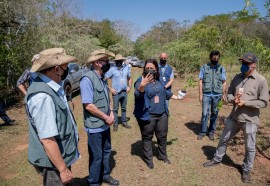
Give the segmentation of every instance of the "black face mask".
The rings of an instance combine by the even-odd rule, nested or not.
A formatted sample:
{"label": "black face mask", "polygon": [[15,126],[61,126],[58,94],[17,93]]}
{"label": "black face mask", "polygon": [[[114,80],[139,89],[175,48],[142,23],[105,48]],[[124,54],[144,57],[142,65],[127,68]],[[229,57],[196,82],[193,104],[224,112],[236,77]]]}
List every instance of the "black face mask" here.
{"label": "black face mask", "polygon": [[60,66],[59,67],[65,72],[60,76],[61,78],[61,80],[63,80],[68,76],[68,72],[69,70],[68,65],[66,70],[64,69]]}
{"label": "black face mask", "polygon": [[155,76],[156,74],[156,70],[150,69],[145,69],[144,72],[145,75],[149,74],[148,73]]}
{"label": "black face mask", "polygon": [[115,62],[117,68],[118,67],[122,67],[122,62]]}
{"label": "black face mask", "polygon": [[217,61],[215,61],[211,60],[211,64],[214,65],[215,65],[219,62]]}
{"label": "black face mask", "polygon": [[110,64],[108,63],[104,64],[103,64],[101,68],[101,69],[103,72],[104,75],[110,68]]}
{"label": "black face mask", "polygon": [[160,64],[165,65],[167,60],[161,59],[160,60]]}

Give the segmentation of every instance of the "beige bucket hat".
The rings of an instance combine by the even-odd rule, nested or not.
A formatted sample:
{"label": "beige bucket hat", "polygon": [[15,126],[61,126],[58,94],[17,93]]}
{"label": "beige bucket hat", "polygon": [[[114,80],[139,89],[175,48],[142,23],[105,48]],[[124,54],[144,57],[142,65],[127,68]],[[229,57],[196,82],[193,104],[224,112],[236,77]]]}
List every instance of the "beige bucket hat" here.
{"label": "beige bucket hat", "polygon": [[120,54],[117,54],[115,58],[115,61],[120,60],[124,60],[127,59]]}
{"label": "beige bucket hat", "polygon": [[48,48],[50,49],[46,49],[40,52],[39,54],[41,55],[45,55],[60,54],[66,54],[65,49],[63,48]]}
{"label": "beige bucket hat", "polygon": [[115,54],[114,53],[104,49],[101,49],[97,50],[91,53],[89,58],[87,59],[87,63],[91,63],[98,60],[103,58],[106,57],[115,57]]}
{"label": "beige bucket hat", "polygon": [[[59,48],[51,48],[43,51],[39,54],[39,58],[35,60],[35,61],[32,66],[31,71],[32,72],[38,72],[45,69],[56,66],[66,64],[72,62],[76,62],[77,60],[75,57],[71,56],[65,54],[64,50],[60,50],[63,52],[58,52],[60,51]],[[46,52],[44,54],[44,51]]]}

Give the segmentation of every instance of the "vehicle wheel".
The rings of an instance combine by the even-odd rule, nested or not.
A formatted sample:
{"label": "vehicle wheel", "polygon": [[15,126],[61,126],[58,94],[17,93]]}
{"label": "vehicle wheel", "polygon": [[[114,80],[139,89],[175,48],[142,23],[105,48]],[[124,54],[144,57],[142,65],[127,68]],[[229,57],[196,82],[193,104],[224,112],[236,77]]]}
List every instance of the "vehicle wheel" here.
{"label": "vehicle wheel", "polygon": [[67,100],[70,101],[72,100],[72,93],[71,86],[68,84],[67,84],[64,89],[65,91]]}

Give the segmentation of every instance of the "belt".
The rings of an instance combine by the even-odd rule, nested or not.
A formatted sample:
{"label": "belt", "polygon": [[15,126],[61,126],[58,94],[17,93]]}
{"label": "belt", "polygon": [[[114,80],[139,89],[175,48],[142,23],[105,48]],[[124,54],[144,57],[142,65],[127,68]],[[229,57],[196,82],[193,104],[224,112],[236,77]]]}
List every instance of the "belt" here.
{"label": "belt", "polygon": [[164,112],[160,114],[154,114],[150,113],[150,116],[156,117],[160,117],[166,112]]}
{"label": "belt", "polygon": [[118,92],[118,94],[121,94],[122,92],[126,92],[126,90],[120,90],[122,91]]}

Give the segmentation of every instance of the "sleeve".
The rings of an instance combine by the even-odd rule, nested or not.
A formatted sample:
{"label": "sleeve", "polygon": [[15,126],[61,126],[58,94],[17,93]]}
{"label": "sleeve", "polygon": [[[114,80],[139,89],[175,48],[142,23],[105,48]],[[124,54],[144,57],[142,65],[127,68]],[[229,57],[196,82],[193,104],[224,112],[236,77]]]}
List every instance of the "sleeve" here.
{"label": "sleeve", "polygon": [[259,86],[258,93],[259,91],[258,98],[259,99],[253,100],[245,101],[245,106],[255,108],[262,108],[267,107],[267,106],[269,99],[269,89],[268,84],[265,78],[260,84]]}
{"label": "sleeve", "polygon": [[37,93],[30,97],[27,103],[29,111],[34,121],[34,124],[37,130],[38,135],[40,139],[43,139],[53,137],[59,135],[59,134],[56,122],[56,116],[55,105],[52,98],[47,94],[45,93]]}
{"label": "sleeve", "polygon": [[170,79],[174,79],[174,70],[172,68],[172,72],[170,76]]}
{"label": "sleeve", "polygon": [[30,70],[28,69],[26,69],[23,73],[18,80],[16,86],[17,84],[17,87],[22,84],[26,83],[28,80],[30,76]]}
{"label": "sleeve", "polygon": [[204,69],[205,68],[201,67],[199,75],[199,78],[200,80],[203,79]]}
{"label": "sleeve", "polygon": [[225,81],[226,81],[226,71],[224,67],[222,67],[222,80]]}
{"label": "sleeve", "polygon": [[113,69],[114,68],[110,68],[109,71],[108,70],[105,74],[105,78],[107,78],[108,79],[112,77]]}
{"label": "sleeve", "polygon": [[173,95],[174,94],[166,89],[164,89],[165,91],[166,96],[166,100],[169,100]]}
{"label": "sleeve", "polygon": [[92,104],[93,102],[93,85],[90,79],[86,77],[83,77],[80,82],[80,88],[82,103],[85,104],[83,103],[88,103]]}
{"label": "sleeve", "polygon": [[235,87],[234,83],[236,76],[235,76],[231,82],[229,87],[228,90],[227,101],[230,103],[234,103],[235,95],[234,97],[235,93]]}
{"label": "sleeve", "polygon": [[131,78],[131,70],[132,69],[128,68],[128,76],[127,74],[128,78]]}
{"label": "sleeve", "polygon": [[135,97],[139,97],[144,96],[144,93],[146,92],[140,92],[138,89],[140,85],[141,81],[139,81],[137,80],[134,85],[134,93]]}

